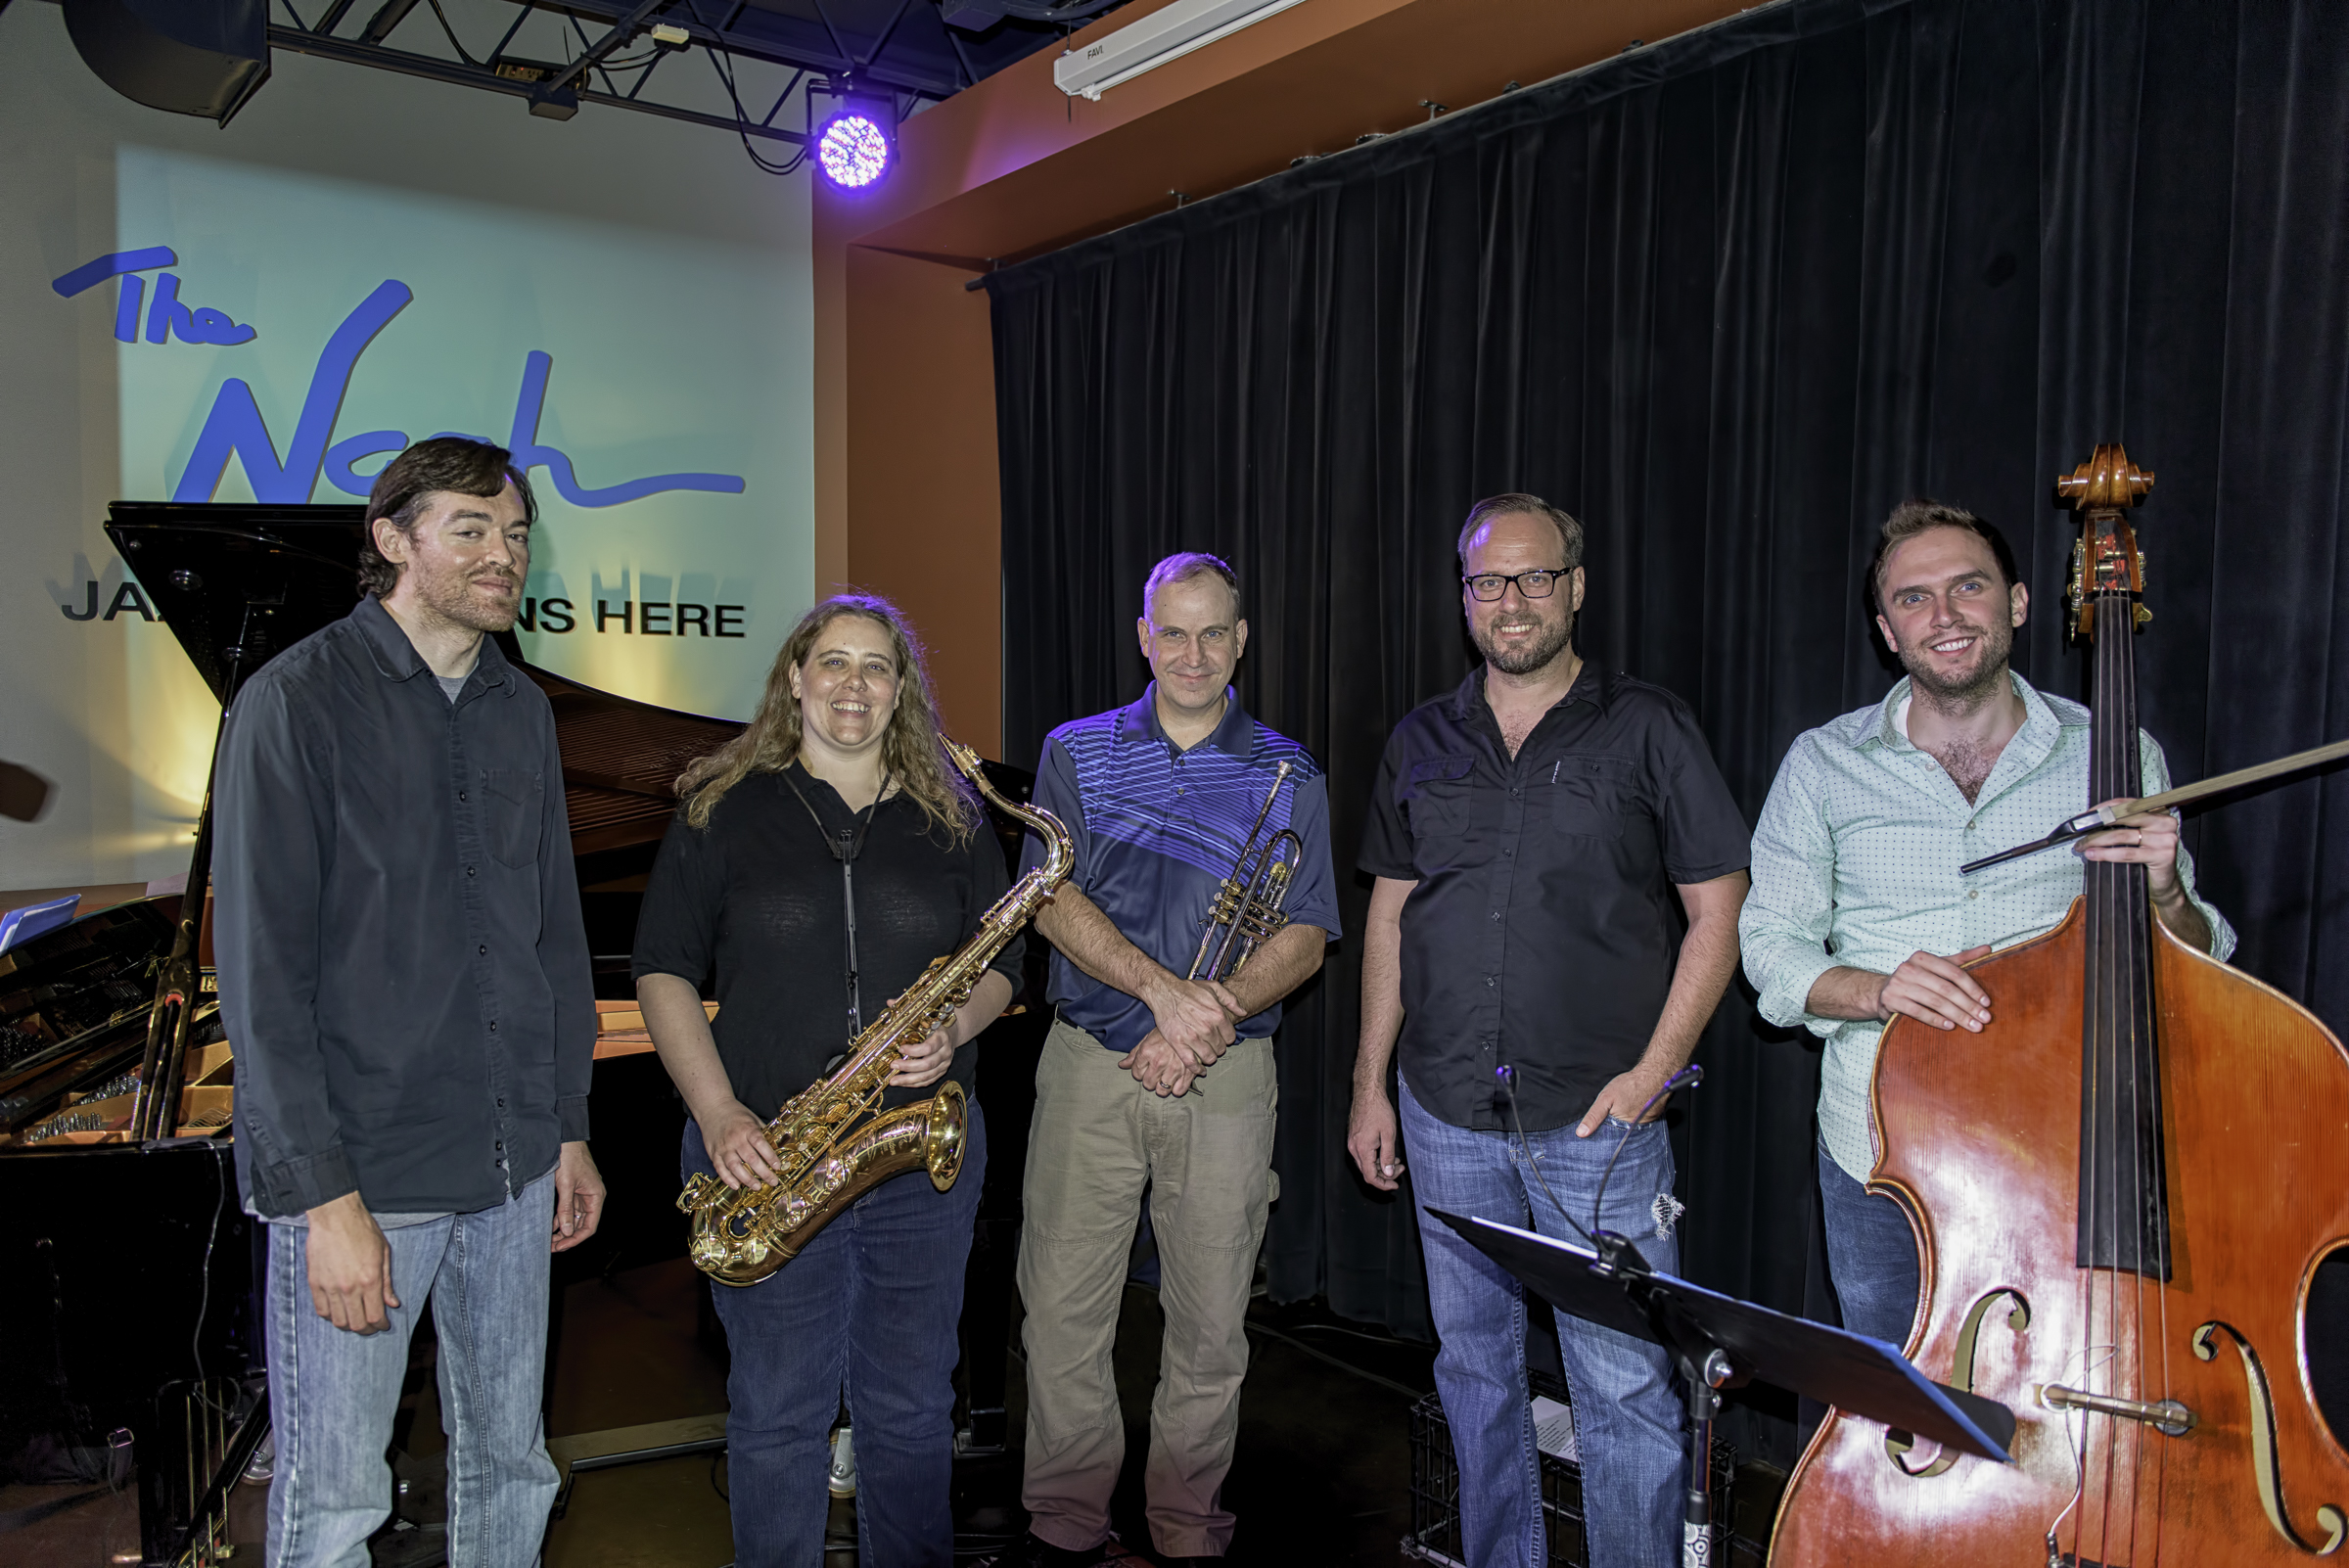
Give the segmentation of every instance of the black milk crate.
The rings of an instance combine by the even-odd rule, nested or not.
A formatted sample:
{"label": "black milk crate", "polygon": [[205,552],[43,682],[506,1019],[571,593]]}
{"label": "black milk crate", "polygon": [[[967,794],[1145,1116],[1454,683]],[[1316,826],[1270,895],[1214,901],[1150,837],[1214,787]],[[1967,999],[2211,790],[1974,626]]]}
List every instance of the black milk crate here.
{"label": "black milk crate", "polygon": [[[1440,1396],[1432,1393],[1420,1398],[1410,1408],[1410,1534],[1401,1543],[1404,1555],[1425,1562],[1457,1568],[1465,1562],[1461,1534],[1458,1468]],[[1544,1452],[1540,1464],[1542,1501],[1546,1529],[1548,1568],[1591,1568],[1587,1554],[1580,1465]],[[1753,1543],[1731,1535],[1735,1451],[1717,1438],[1712,1448],[1715,1562],[1761,1565],[1763,1555]],[[1537,1371],[1530,1376],[1531,1393],[1570,1405],[1565,1388],[1555,1379]]]}

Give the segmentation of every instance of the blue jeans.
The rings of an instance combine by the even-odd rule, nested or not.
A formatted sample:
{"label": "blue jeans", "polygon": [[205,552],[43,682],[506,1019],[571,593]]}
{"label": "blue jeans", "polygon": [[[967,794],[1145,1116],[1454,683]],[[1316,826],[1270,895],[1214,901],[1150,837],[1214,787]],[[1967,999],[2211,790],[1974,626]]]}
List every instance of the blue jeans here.
{"label": "blue jeans", "polygon": [[397,1309],[387,1308],[391,1329],[366,1336],[340,1329],[316,1314],[307,1283],[305,1224],[270,1223],[266,1318],[276,1467],[269,1494],[268,1568],[368,1568],[367,1541],[392,1511],[392,1477],[386,1458],[415,1328],[429,1297],[438,1337],[438,1373],[443,1426],[448,1435],[448,1559],[471,1568],[528,1568],[536,1561],[559,1477],[543,1444],[541,1409],[555,1180],[551,1171],[495,1208],[387,1228]]}
{"label": "blue jeans", "polygon": [[[1419,1217],[1433,1318],[1441,1343],[1434,1370],[1459,1468],[1462,1540],[1467,1568],[1543,1568],[1547,1561],[1537,1449],[1525,1367],[1526,1298],[1516,1279],[1425,1211],[1431,1207],[1578,1240],[1536,1178],[1516,1138],[1451,1126],[1426,1112],[1399,1080],[1401,1128]],[[1671,1568],[1680,1561],[1684,1463],[1682,1406],[1662,1348],[1558,1313],[1556,1321],[1578,1436],[1589,1564],[1594,1568]],[[1652,1204],[1673,1188],[1674,1163],[1663,1122],[1633,1129],[1605,1191],[1604,1225],[1630,1237],[1653,1268],[1677,1271],[1677,1240],[1656,1237]],[[1528,1133],[1526,1140],[1551,1192],[1585,1224],[1603,1168],[1628,1129],[1614,1119],[1587,1140],[1569,1127]]]}
{"label": "blue jeans", "polygon": [[[954,1186],[941,1194],[923,1171],[902,1173],[871,1188],[823,1227],[797,1257],[755,1286],[711,1286],[729,1348],[728,1482],[736,1562],[743,1568],[820,1568],[824,1558],[829,1433],[845,1396],[854,1433],[859,1561],[871,1568],[949,1568],[954,1556],[949,1492],[953,1445],[951,1410],[965,1270],[986,1166],[985,1120],[976,1101],[970,1103],[964,1163]],[[681,1163],[687,1176],[713,1171],[697,1125],[687,1123]]]}
{"label": "blue jeans", "polygon": [[1829,1274],[1845,1329],[1887,1342],[1898,1350],[1906,1344],[1918,1308],[1920,1268],[1916,1238],[1905,1211],[1893,1199],[1868,1193],[1865,1184],[1842,1171],[1821,1141],[1817,1148],[1818,1173],[1828,1253]]}

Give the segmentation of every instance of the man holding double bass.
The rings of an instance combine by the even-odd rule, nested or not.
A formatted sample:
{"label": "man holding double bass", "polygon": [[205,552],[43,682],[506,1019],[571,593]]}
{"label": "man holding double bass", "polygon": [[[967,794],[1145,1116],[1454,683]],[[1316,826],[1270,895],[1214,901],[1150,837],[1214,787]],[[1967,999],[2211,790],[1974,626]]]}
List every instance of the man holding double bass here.
{"label": "man holding double bass", "polygon": [[[2129,816],[2064,854],[2031,855],[1961,878],[1958,865],[2033,838],[2077,812],[2089,793],[2091,717],[2084,706],[2039,692],[2009,668],[2014,631],[2025,623],[2030,596],[1997,529],[1958,507],[1917,499],[1896,508],[1884,524],[1866,586],[1875,625],[1909,673],[1883,700],[1800,736],[1779,768],[1752,844],[1753,890],[1739,920],[1744,967],[1772,1023],[1804,1026],[1826,1040],[1819,1113],[1819,1175],[1831,1278],[1845,1327],[1898,1345],[1906,1343],[1920,1300],[1917,1245],[1900,1205],[1865,1188],[1876,1155],[1868,1099],[1880,1035],[1896,1013],[1940,1030],[1981,1033],[1997,1002],[1963,965],[2056,926],[2083,887],[2082,859],[2143,863],[2155,914],[2178,940],[2226,959],[2235,946],[2233,928],[2194,893],[2192,865],[2170,811]],[[2140,731],[2144,794],[2169,788],[2161,747]]]}

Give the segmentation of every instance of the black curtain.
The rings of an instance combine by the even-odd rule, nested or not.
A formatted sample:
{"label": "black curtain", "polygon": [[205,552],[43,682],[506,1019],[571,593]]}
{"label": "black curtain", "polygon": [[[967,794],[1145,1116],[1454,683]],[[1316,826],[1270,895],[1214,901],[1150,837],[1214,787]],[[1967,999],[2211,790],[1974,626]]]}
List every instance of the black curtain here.
{"label": "black curtain", "polygon": [[[2143,720],[2187,780],[2349,733],[2349,618],[2339,614],[2349,333],[2349,8],[2280,0],[1788,0],[992,275],[1003,508],[1006,751],[1030,765],[1051,725],[1135,697],[1147,677],[1129,631],[1148,566],[1176,548],[1216,550],[1243,574],[1253,635],[1239,689],[1250,709],[1311,748],[1330,771],[1335,853],[1352,862],[1380,748],[1399,716],[1466,671],[1452,538],[1472,500],[1504,489],[1540,492],[1586,520],[1591,591],[1578,638],[1586,656],[1668,686],[1691,703],[1750,819],[1796,734],[1881,695],[1896,674],[1860,609],[1860,580],[1880,519],[1917,493],[1968,505],[2008,532],[2038,598],[2016,663],[2035,683],[2080,696],[2084,660],[2066,646],[2056,605],[2075,530],[2050,482],[2114,438],[2160,480],[2141,519],[2154,621],[2141,642]],[[1740,981],[1700,1049],[1709,1077],[1681,1113],[1686,1266],[1705,1283],[1793,1310],[1806,1298],[1815,1042],[1762,1025]],[[1337,1311],[1424,1334],[1427,1314],[1409,1211],[1361,1187],[1344,1156],[1365,887],[1347,881],[1349,938],[1285,1028],[1271,1286],[1284,1299],[1325,1292]],[[2349,1029],[2349,787],[2328,775],[2199,814],[2188,829],[2209,894],[2242,933],[2237,963]]]}

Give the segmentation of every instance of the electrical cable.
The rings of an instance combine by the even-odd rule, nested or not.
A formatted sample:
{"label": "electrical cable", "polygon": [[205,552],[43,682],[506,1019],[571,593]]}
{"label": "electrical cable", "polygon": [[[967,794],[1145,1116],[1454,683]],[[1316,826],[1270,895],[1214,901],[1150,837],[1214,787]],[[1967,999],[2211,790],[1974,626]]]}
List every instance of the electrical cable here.
{"label": "electrical cable", "polygon": [[[1243,1319],[1243,1330],[1276,1340],[1313,1359],[1415,1400],[1423,1397],[1426,1392],[1345,1361],[1302,1341],[1294,1339],[1286,1332],[1253,1320]],[[1026,1366],[1027,1360],[1023,1348],[1015,1342],[1006,1346],[1011,1356]],[[1128,1285],[1157,1294],[1155,1290],[1139,1281],[1128,1280]]]}
{"label": "electrical cable", "polygon": [[1594,1233],[1598,1230],[1604,1193],[1616,1165],[1633,1132],[1645,1123],[1648,1114],[1658,1102],[1681,1087],[1691,1086],[1701,1082],[1704,1070],[1696,1064],[1687,1064],[1668,1080],[1665,1085],[1648,1098],[1637,1116],[1629,1122],[1608,1161],[1593,1199],[1591,1224],[1588,1228],[1575,1220],[1548,1185],[1525,1134],[1514,1090],[1515,1067],[1503,1063],[1495,1073],[1506,1094],[1520,1148],[1542,1188],[1560,1216],[1595,1251],[1600,1250]]}
{"label": "electrical cable", "polygon": [[1540,1185],[1561,1217],[1595,1251],[1598,1247],[1594,1236],[1575,1220],[1548,1185],[1527,1139],[1514,1090],[1515,1068],[1504,1063],[1495,1071],[1505,1091],[1520,1147]]}
{"label": "electrical cable", "polygon": [[720,58],[723,51],[716,48],[705,48],[704,53],[726,90],[735,112],[738,134],[747,157],[763,171],[781,178],[795,172],[807,161],[807,147],[804,142],[788,161],[780,163],[770,161],[759,153],[748,134],[749,117],[740,98],[732,72]]}
{"label": "electrical cable", "polygon": [[[573,28],[582,46],[582,54],[591,54],[595,46],[588,37],[582,24],[576,14],[567,14]],[[588,70],[602,70],[606,93],[616,97],[620,96],[617,84],[612,79],[607,62],[596,60],[589,66]],[[586,79],[586,75],[583,71],[576,80],[582,86],[592,86]],[[433,0],[437,7],[438,0]]]}
{"label": "electrical cable", "polygon": [[1252,1320],[1244,1324],[1246,1330],[1280,1342],[1315,1360],[1416,1401],[1427,1392],[1347,1362],[1286,1333]]}
{"label": "electrical cable", "polygon": [[1428,1391],[1382,1375],[1350,1361],[1341,1361],[1327,1351],[1292,1338],[1278,1328],[1267,1328],[1262,1324],[1247,1324],[1247,1331],[1260,1334],[1269,1340],[1278,1340],[1292,1350],[1298,1350],[1319,1361],[1370,1383],[1393,1390],[1406,1399],[1423,1399]]}
{"label": "electrical cable", "polygon": [[457,36],[443,10],[441,0],[428,0],[434,11],[448,41],[465,65],[480,68],[483,63],[474,59],[466,50]]}
{"label": "electrical cable", "polygon": [[1407,1347],[1411,1343],[1393,1336],[1337,1324],[1309,1322],[1289,1325],[1283,1333],[1326,1332],[1360,1339],[1370,1343],[1399,1348]]}
{"label": "electrical cable", "polygon": [[1690,1062],[1671,1077],[1664,1085],[1644,1103],[1638,1115],[1630,1121],[1606,1166],[1593,1200],[1592,1215],[1592,1229],[1597,1230],[1604,1193],[1616,1165],[1633,1132],[1645,1124],[1648,1114],[1658,1102],[1680,1087],[1692,1086],[1702,1082],[1703,1068]]}
{"label": "electrical cable", "polygon": [[219,1188],[202,1266],[202,1287],[195,1326],[191,1336],[191,1351],[196,1372],[196,1383],[200,1396],[204,1381],[201,1336],[208,1311],[211,1261],[218,1237],[228,1190],[234,1180],[229,1150],[215,1141],[207,1145],[217,1158]]}

